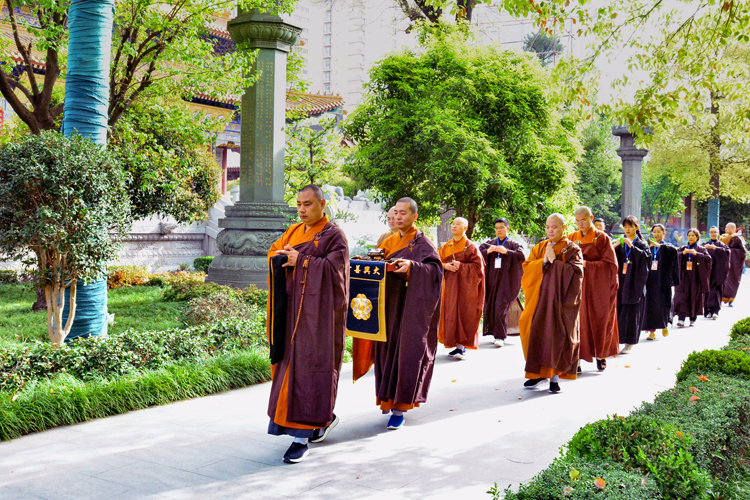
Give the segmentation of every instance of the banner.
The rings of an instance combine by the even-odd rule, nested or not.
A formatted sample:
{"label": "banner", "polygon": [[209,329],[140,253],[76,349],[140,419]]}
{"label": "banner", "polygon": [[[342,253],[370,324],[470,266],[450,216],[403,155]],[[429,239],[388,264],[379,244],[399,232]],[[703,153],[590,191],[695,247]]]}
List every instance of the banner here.
{"label": "banner", "polygon": [[350,260],[350,300],[347,315],[346,332],[348,336],[378,341],[386,341],[385,312],[385,291],[386,263],[378,261]]}

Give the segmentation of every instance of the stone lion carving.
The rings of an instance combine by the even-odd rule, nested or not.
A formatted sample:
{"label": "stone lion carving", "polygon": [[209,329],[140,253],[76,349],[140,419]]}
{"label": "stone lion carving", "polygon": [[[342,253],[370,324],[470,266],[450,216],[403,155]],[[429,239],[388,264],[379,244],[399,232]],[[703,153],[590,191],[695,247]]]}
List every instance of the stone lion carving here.
{"label": "stone lion carving", "polygon": [[218,247],[222,254],[227,255],[260,256],[265,256],[273,243],[282,236],[283,232],[279,231],[253,231],[238,229],[223,229],[217,236],[216,242]]}

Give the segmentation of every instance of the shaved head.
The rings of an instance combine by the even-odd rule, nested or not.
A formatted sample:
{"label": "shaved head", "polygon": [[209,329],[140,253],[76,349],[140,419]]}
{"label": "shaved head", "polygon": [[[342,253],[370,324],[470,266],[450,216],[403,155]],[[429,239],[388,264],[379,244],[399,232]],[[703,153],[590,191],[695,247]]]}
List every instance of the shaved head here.
{"label": "shaved head", "polygon": [[548,217],[548,221],[549,221],[554,218],[555,218],[558,223],[563,227],[566,223],[563,215],[559,213],[553,213]]}
{"label": "shaved head", "polygon": [[413,215],[418,213],[418,207],[416,201],[409,197],[403,197],[397,201],[397,205],[399,203],[403,203],[407,204]]}
{"label": "shaved head", "polygon": [[324,197],[323,191],[318,185],[309,184],[300,189],[299,193],[302,193],[308,191],[312,193],[315,198],[319,201],[323,201]]}
{"label": "shaved head", "polygon": [[462,217],[456,217],[454,220],[454,222],[458,222],[462,224],[467,227],[468,227],[468,220]]}
{"label": "shaved head", "polygon": [[593,214],[590,208],[586,206],[580,206],[575,212],[575,216],[584,216],[591,217],[594,215]]}

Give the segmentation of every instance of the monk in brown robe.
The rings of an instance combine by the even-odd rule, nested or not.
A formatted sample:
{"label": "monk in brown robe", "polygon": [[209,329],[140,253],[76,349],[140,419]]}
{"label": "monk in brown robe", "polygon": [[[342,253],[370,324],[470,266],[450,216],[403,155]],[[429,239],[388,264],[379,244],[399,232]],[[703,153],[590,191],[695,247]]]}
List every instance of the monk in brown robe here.
{"label": "monk in brown robe", "polygon": [[744,266],[746,253],[743,238],[736,233],[736,224],[731,222],[726,225],[726,233],[721,237],[721,241],[730,248],[730,263],[728,273],[722,291],[723,296],[722,298],[723,302],[728,304],[729,307],[733,307],[733,302],[737,293],[741,279]]}
{"label": "monk in brown robe", "polygon": [[376,246],[380,246],[383,241],[394,234],[398,233],[398,228],[396,227],[395,218],[396,220],[395,211],[395,207],[393,207],[388,211],[387,216],[387,223],[389,227],[390,231],[381,235],[378,240]]}
{"label": "monk in brown robe", "polygon": [[581,250],[577,245],[565,237],[565,221],[561,214],[553,214],[546,220],[546,233],[548,238],[535,246],[524,263],[522,285],[526,301],[525,308],[519,321],[521,341],[526,361],[525,371],[527,380],[524,384],[524,388],[535,389],[550,378],[549,393],[560,393],[559,378],[576,380],[579,357],[579,315],[584,268]]}
{"label": "monk in brown robe", "polygon": [[442,263],[433,243],[413,225],[418,216],[416,202],[410,198],[401,198],[396,205],[396,222],[399,232],[385,240],[381,245],[386,259],[393,262],[394,271],[388,270],[386,278],[386,342],[376,342],[365,339],[355,338],[353,342],[353,375],[355,381],[364,375],[374,365],[375,376],[376,400],[384,414],[392,413],[386,428],[398,429],[403,425],[405,412],[426,401],[433,371],[434,359],[437,348],[443,273]]}
{"label": "monk in brown robe", "polygon": [[508,233],[510,226],[508,219],[501,217],[496,219],[494,224],[496,237],[478,246],[485,263],[485,292],[483,318],[483,335],[493,335],[495,347],[503,347],[508,334],[508,316],[512,305],[519,304],[518,297],[521,287],[521,278],[523,274],[523,269],[522,265],[525,259],[523,248],[520,244],[510,239]]}
{"label": "monk in brown robe", "polygon": [[269,276],[268,327],[272,361],[272,382],[268,413],[270,419],[268,433],[275,435],[287,434],[296,438],[284,456],[285,463],[297,463],[304,459],[308,451],[308,441],[321,442],[339,421],[333,412],[344,350],[349,283],[349,253],[346,238],[342,230],[332,224],[323,213],[325,202],[321,188],[310,184],[298,192],[297,209],[302,222],[291,226],[271,247],[268,254],[271,271]]}
{"label": "monk in brown robe", "polygon": [[443,263],[444,271],[444,281],[438,339],[447,348],[454,348],[448,355],[457,359],[465,359],[467,349],[477,349],[484,298],[484,262],[477,246],[466,238],[468,222],[465,218],[456,217],[451,225],[452,239],[439,250],[439,255]]}
{"label": "monk in brown robe", "polygon": [[719,240],[719,228],[713,225],[709,230],[709,239],[704,246],[711,257],[712,263],[710,282],[710,288],[704,299],[704,316],[709,319],[717,320],[722,304],[722,292],[730,266],[730,258],[731,252],[728,246]]}
{"label": "monk in brown robe", "polygon": [[678,248],[678,257],[680,272],[680,283],[675,288],[673,305],[674,313],[678,318],[677,327],[684,327],[686,317],[690,320],[689,326],[693,326],[698,315],[704,312],[704,296],[710,289],[710,281],[712,266],[712,260],[710,254],[700,243],[701,233],[697,228],[691,228],[687,233],[688,244]]}
{"label": "monk in brown robe", "polygon": [[618,263],[609,236],[593,226],[593,215],[589,207],[583,206],[575,211],[576,223],[579,229],[567,237],[580,247],[584,261],[584,275],[582,289],[582,302],[580,310],[580,359],[590,362],[596,359],[598,371],[604,371],[607,365],[605,358],[617,355],[619,350],[619,340],[617,319]]}

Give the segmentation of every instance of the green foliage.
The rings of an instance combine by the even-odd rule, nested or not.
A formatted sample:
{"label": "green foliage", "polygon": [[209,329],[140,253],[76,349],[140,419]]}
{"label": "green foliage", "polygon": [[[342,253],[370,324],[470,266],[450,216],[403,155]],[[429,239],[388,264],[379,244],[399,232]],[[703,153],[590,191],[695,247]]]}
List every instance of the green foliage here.
{"label": "green foliage", "polygon": [[[641,473],[626,469],[620,464],[601,461],[590,461],[574,457],[559,457],[547,468],[538,475],[529,483],[521,485],[517,494],[506,488],[504,500],[595,500],[600,498],[610,500],[654,500],[663,498],[653,479],[644,477]],[[500,500],[500,492],[496,487],[488,493],[492,493],[495,499]],[[604,487],[600,488],[595,485],[597,479],[603,480]]]}
{"label": "green foliage", "polygon": [[198,298],[205,298],[218,293],[222,293],[236,299],[249,305],[256,305],[265,308],[268,296],[268,292],[253,285],[251,285],[244,289],[237,289],[227,286],[214,283],[196,283],[184,279],[176,280],[172,279],[167,282],[168,286],[164,291],[163,297],[165,301],[172,302],[188,301]]}
{"label": "green foliage", "polygon": [[540,32],[528,34],[524,40],[523,50],[535,53],[544,67],[555,61],[563,52],[563,46],[558,37],[552,36],[543,31],[538,31]]}
{"label": "green foliage", "polygon": [[193,260],[193,268],[198,272],[208,273],[208,269],[211,263],[214,258],[213,256],[207,256],[203,257],[199,257]]}
{"label": "green foliage", "polygon": [[750,337],[750,317],[740,320],[733,325],[730,331],[730,338],[733,340],[739,340],[744,337]]}
{"label": "green foliage", "polygon": [[170,216],[183,224],[206,219],[210,208],[214,206],[220,196],[218,187],[221,177],[221,168],[212,155],[206,152],[211,136],[210,132],[223,128],[223,120],[193,114],[185,102],[165,100],[167,101],[143,100],[133,106],[112,131],[109,140],[110,148],[130,174],[128,186],[133,218],[146,218],[158,214]]}
{"label": "green foliage", "polygon": [[657,223],[665,224],[670,217],[678,216],[684,209],[684,197],[688,194],[670,176],[651,168],[650,161],[643,170],[642,198],[642,206],[643,222],[646,227],[650,227]]}
{"label": "green foliage", "polygon": [[488,233],[495,217],[502,214],[527,232],[540,233],[547,216],[554,211],[570,211],[576,200],[572,191],[573,165],[580,157],[580,146],[572,122],[563,121],[550,102],[550,78],[535,57],[472,43],[461,24],[458,29],[432,25],[422,36],[423,46],[420,52],[406,50],[391,54],[373,67],[363,102],[344,123],[346,133],[358,142],[358,148],[347,168],[350,174],[377,190],[387,206],[403,196],[410,196],[420,203],[420,216],[434,217],[446,209],[455,209],[457,215],[468,219],[470,237],[478,223],[480,232]]}
{"label": "green foliage", "polygon": [[[723,232],[727,223],[732,222],[736,223],[737,227],[747,228],[750,227],[750,202],[733,199],[726,196],[719,196],[720,206],[719,228]],[[694,204],[697,214],[697,220],[702,221],[707,221],[708,217],[708,199],[698,201]]]}
{"label": "green foliage", "polygon": [[77,280],[89,281],[97,278],[103,270],[101,263],[115,258],[118,247],[116,240],[124,236],[129,227],[130,205],[126,193],[126,175],[116,160],[103,148],[80,136],[69,138],[55,132],[44,132],[39,136],[29,135],[0,149],[0,220],[0,255],[23,262],[34,272],[38,284],[46,289],[48,308],[48,333],[51,340],[58,343],[65,339],[72,325],[75,301],[71,300],[71,311],[66,324],[62,323],[62,304],[57,299],[71,282],[71,299]]}
{"label": "green foliage", "polygon": [[567,457],[597,462],[613,462],[621,465],[627,470],[639,470],[649,472],[665,499],[701,498],[710,487],[710,477],[703,471],[699,469],[689,451],[693,438],[683,433],[674,425],[656,418],[634,415],[626,418],[617,417],[588,424],[577,433],[568,444]]}
{"label": "green foliage", "polygon": [[66,373],[84,381],[123,375],[139,370],[160,368],[178,362],[192,362],[222,353],[254,347],[265,347],[265,312],[258,312],[249,320],[232,319],[192,328],[161,331],[135,332],[129,331],[122,334],[105,337],[82,338],[56,349],[48,343],[39,343],[0,350],[0,391],[19,392],[34,382],[53,377],[60,373]]}
{"label": "green foliage", "polygon": [[28,388],[14,400],[12,394],[0,392],[0,439],[9,440],[30,433],[89,420],[186,399],[199,397],[270,380],[270,364],[267,356],[253,350],[222,354],[193,363],[179,363],[158,369],[131,373],[123,377],[104,379],[98,378],[86,383],[68,374],[61,374],[51,380],[40,382]]}
{"label": "green foliage", "polygon": [[681,368],[677,375],[677,380],[680,381],[686,380],[691,374],[701,374],[709,372],[717,372],[729,375],[750,377],[750,357],[741,352],[731,350],[727,351],[719,350],[705,350],[691,353],[683,363]]}
{"label": "green foliage", "polygon": [[250,319],[257,315],[255,308],[250,306],[239,298],[233,293],[228,293],[224,291],[217,291],[205,297],[200,297],[190,300],[185,307],[183,314],[184,323],[190,326],[204,325],[228,319]]}
{"label": "green foliage", "polygon": [[[681,382],[677,383],[674,389],[659,393],[653,403],[645,403],[633,414],[659,419],[675,425],[685,434],[692,437],[689,451],[701,469],[709,471],[712,477],[721,479],[722,482],[741,477],[750,478],[750,463],[747,459],[750,452],[750,391],[747,380],[711,372],[708,377],[692,374]],[[691,402],[690,398],[694,396],[701,398]]]}
{"label": "green foliage", "polygon": [[614,227],[620,223],[620,205],[622,177],[621,172],[621,163],[616,151],[619,141],[613,137],[611,129],[614,123],[602,115],[598,115],[595,119],[591,120],[583,133],[583,156],[576,166],[576,174],[577,178],[574,188],[580,200],[581,204],[590,207],[595,217],[604,217],[607,227]]}

